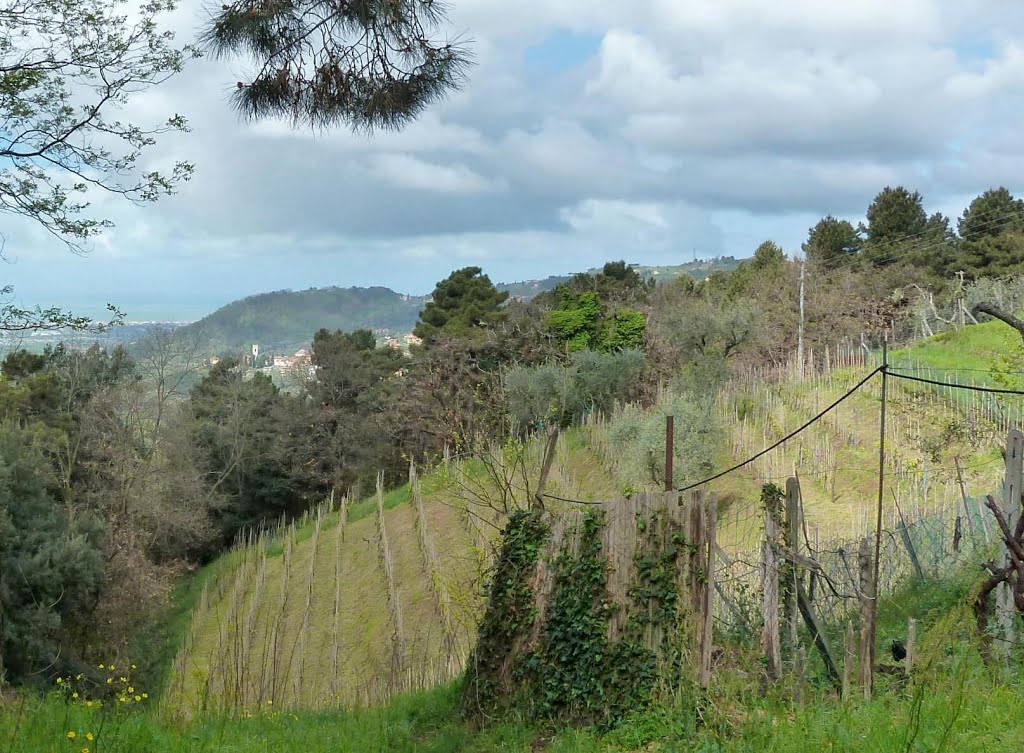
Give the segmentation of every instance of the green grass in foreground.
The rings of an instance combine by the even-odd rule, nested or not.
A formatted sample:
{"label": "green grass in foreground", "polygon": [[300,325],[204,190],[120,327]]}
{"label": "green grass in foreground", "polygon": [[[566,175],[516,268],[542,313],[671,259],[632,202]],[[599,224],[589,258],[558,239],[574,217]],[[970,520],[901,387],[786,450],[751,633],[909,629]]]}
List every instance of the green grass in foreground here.
{"label": "green grass in foreground", "polygon": [[741,707],[725,697],[713,696],[702,704],[650,710],[605,735],[593,729],[564,729],[555,733],[508,722],[477,732],[459,720],[457,688],[451,686],[398,698],[386,707],[348,712],[314,713],[272,712],[241,720],[207,719],[180,729],[145,712],[104,719],[94,711],[68,705],[56,698],[12,702],[0,712],[0,747],[10,753],[158,753],[264,753],[268,751],[306,753],[488,753],[492,751],[570,753],[597,751],[694,751],[700,753],[801,753],[808,751],[903,753],[914,751],[974,753],[1015,750],[1024,736],[1024,720],[1018,712],[1022,698],[1020,687],[994,680],[972,651],[953,648],[940,673],[926,672],[921,680],[904,689],[890,689],[871,702],[844,703],[822,696],[799,708],[784,698],[750,696]]}
{"label": "green grass in foreground", "polygon": [[907,614],[919,618],[921,645],[915,678],[907,685],[879,675],[876,697],[867,703],[857,694],[851,702],[841,703],[826,684],[807,687],[804,707],[792,702],[790,678],[765,695],[758,684],[756,646],[726,646],[728,665],[719,669],[711,693],[703,697],[684,690],[679,702],[638,713],[613,730],[546,728],[508,721],[479,731],[461,720],[458,685],[402,696],[383,707],[339,712],[294,712],[269,708],[248,719],[206,717],[178,726],[153,709],[107,714],[54,694],[46,698],[21,696],[0,705],[0,749],[7,753],[151,753],[491,753],[588,753],[600,751],[652,751],[664,753],[827,753],[985,753],[1018,750],[1024,735],[1022,665],[1013,673],[990,669],[981,660],[967,603],[976,579],[966,574],[950,581],[919,581],[880,605],[880,637],[900,631]]}

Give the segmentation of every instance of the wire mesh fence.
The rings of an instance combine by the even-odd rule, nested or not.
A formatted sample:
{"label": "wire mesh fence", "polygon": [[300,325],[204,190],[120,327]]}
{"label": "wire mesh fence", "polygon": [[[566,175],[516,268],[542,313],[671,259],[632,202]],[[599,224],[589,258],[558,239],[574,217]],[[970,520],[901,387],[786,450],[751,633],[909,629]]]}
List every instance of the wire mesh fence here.
{"label": "wire mesh fence", "polygon": [[[886,525],[881,532],[879,556],[878,597],[883,600],[896,594],[915,578],[944,579],[954,577],[966,567],[991,559],[999,544],[995,525],[983,503],[984,496],[966,496],[926,509],[897,513],[895,523]],[[801,583],[818,617],[830,634],[840,637],[848,620],[854,619],[860,607],[862,593],[858,559],[858,551],[864,538],[868,537],[873,556],[874,534],[866,524],[858,535],[821,539],[803,525],[797,545],[791,549]],[[760,604],[764,577],[762,545],[748,546],[739,550],[719,552],[716,577],[718,599],[715,608],[716,629],[720,635],[749,639],[757,635],[762,623]],[[898,605],[890,600],[885,602],[885,609],[899,609]],[[763,524],[757,531],[763,540]]]}

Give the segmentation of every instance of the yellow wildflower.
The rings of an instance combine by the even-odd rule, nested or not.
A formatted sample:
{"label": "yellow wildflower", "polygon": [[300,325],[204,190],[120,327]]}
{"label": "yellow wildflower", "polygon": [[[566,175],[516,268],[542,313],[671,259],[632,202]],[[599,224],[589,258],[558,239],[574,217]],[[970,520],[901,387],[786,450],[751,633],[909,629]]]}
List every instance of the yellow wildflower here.
{"label": "yellow wildflower", "polygon": [[98,665],[98,669],[102,670],[106,667],[102,663]]}
{"label": "yellow wildflower", "polygon": [[136,695],[134,697],[135,702],[137,703],[141,702],[142,698],[140,697],[142,696]]}
{"label": "yellow wildflower", "polygon": [[112,676],[106,679],[107,684],[112,684],[113,680]]}
{"label": "yellow wildflower", "polygon": [[273,705],[273,703],[272,699],[268,699],[266,703],[268,706]]}
{"label": "yellow wildflower", "polygon": [[58,677],[55,682],[59,685],[63,683],[63,679],[62,677]]}
{"label": "yellow wildflower", "polygon": [[126,689],[129,694],[133,694],[134,692],[134,688],[130,686]]}
{"label": "yellow wildflower", "polygon": [[137,669],[137,667],[134,663],[133,665],[132,663],[131,668],[133,670]]}
{"label": "yellow wildflower", "polygon": [[77,736],[76,732],[73,730],[67,732],[67,739],[73,741]]}
{"label": "yellow wildflower", "polygon": [[95,739],[93,734],[91,731],[86,733],[86,740],[91,742]]}
{"label": "yellow wildflower", "polygon": [[77,699],[79,698],[79,694],[77,692],[73,692],[72,695],[72,699],[78,700]]}
{"label": "yellow wildflower", "polygon": [[142,698],[144,699],[148,699],[148,694],[144,692],[143,694],[142,692]]}

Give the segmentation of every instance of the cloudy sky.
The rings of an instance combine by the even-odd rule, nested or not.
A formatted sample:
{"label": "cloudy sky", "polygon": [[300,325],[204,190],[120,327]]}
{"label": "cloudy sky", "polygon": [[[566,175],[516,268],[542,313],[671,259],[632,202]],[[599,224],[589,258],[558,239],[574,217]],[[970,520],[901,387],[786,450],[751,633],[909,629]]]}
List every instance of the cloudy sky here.
{"label": "cloudy sky", "polygon": [[[1007,0],[452,0],[450,32],[471,39],[476,62],[465,89],[434,107],[403,132],[370,137],[344,132],[310,135],[277,123],[243,124],[230,110],[226,98],[245,65],[205,59],[132,105],[132,115],[148,121],[178,112],[190,119],[191,134],[166,139],[146,157],[157,167],[185,158],[197,164],[196,176],[176,196],[149,207],[104,206],[117,225],[82,259],[11,217],[0,218],[9,260],[1,273],[23,302],[83,306],[113,301],[135,319],[158,314],[190,318],[243,295],[274,289],[378,284],[413,293],[426,292],[453,268],[476,263],[502,282],[569,272],[618,258],[646,264],[668,264],[726,254],[745,256],[768,237],[797,252],[809,226],[827,212],[857,220],[880,188],[900,183],[922,191],[928,209],[956,216],[972,196],[996,184],[1024,193],[1024,140],[1020,135],[1024,85],[1024,2]],[[182,41],[191,41],[203,18],[201,1],[187,0],[172,21]]]}

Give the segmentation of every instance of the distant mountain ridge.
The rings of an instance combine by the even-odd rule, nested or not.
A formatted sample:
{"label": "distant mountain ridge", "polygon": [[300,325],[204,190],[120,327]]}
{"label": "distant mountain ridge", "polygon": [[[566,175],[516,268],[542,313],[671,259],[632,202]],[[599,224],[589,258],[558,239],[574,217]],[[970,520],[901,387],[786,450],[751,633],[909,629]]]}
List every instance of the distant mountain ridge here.
{"label": "distant mountain ridge", "polygon": [[[318,329],[353,331],[357,329],[384,330],[397,334],[412,331],[420,311],[429,297],[402,294],[385,287],[372,287],[337,287],[315,288],[299,291],[283,290],[254,295],[230,303],[198,321],[181,328],[184,334],[198,333],[206,344],[204,349],[211,353],[248,348],[253,343],[259,343],[264,351],[294,349],[309,344]],[[667,281],[686,273],[699,281],[718,270],[727,271],[734,269],[739,262],[731,257],[691,262],[679,266],[634,266],[643,277]],[[498,288],[515,297],[527,300],[570,279],[570,274],[542,279],[498,284]]]}
{"label": "distant mountain ridge", "polygon": [[[729,256],[705,260],[697,260],[679,265],[653,266],[639,265],[631,265],[644,279],[654,278],[660,281],[667,281],[685,275],[691,276],[698,283],[717,271],[728,272],[734,270],[741,261]],[[530,280],[496,284],[497,289],[507,292],[513,297],[517,297],[527,300],[541,293],[554,289],[557,285],[568,282],[573,275],[560,275],[538,280]],[[600,268],[591,268],[587,273],[598,273]]]}

